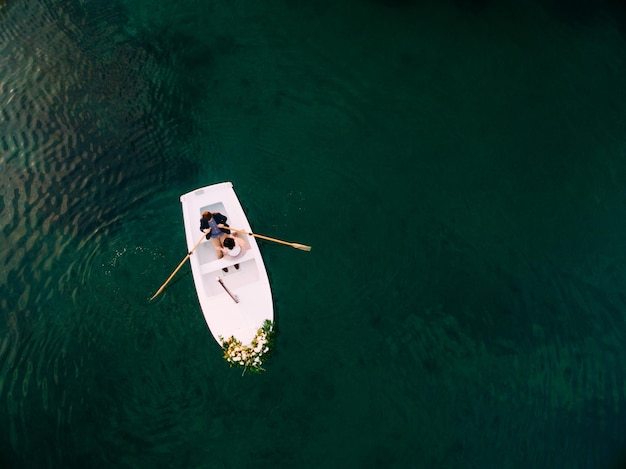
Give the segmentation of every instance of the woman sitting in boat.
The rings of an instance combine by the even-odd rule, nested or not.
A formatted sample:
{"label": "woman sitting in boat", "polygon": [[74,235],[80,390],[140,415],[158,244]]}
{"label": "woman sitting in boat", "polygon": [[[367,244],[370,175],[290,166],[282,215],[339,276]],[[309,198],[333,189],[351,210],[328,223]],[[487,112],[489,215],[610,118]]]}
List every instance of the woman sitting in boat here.
{"label": "woman sitting in boat", "polygon": [[206,239],[210,240],[216,250],[218,259],[223,257],[221,240],[230,232],[223,227],[227,219],[227,217],[218,212],[212,213],[205,210],[200,221],[200,230],[206,234]]}
{"label": "woman sitting in boat", "polygon": [[[221,250],[226,257],[231,259],[235,259],[241,257],[249,248],[249,244],[243,239],[237,236],[235,232],[234,232],[225,236],[222,241],[223,246]],[[234,265],[235,269],[239,269],[239,265],[238,263]],[[227,272],[227,268],[222,269]]]}

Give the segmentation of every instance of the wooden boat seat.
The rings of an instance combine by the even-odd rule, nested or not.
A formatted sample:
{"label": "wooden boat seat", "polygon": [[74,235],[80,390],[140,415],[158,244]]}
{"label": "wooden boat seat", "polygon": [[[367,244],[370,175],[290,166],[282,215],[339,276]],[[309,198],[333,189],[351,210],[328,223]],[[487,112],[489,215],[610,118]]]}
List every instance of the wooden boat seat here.
{"label": "wooden boat seat", "polygon": [[211,261],[201,265],[201,271],[202,275],[208,274],[210,273],[219,271],[224,268],[229,268],[237,264],[241,264],[250,259],[254,258],[254,254],[251,250],[247,250],[242,257],[234,259],[225,257]]}

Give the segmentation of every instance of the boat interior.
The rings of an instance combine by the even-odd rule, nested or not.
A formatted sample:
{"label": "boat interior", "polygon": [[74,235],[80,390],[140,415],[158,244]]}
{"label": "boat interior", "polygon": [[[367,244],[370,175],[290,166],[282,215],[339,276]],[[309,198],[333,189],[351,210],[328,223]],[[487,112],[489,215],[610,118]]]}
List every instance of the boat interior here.
{"label": "boat interior", "polygon": [[[204,241],[197,249],[195,253],[198,257],[202,275],[205,292],[209,296],[223,293],[224,291],[221,285],[217,281],[217,277],[222,278],[227,285],[229,289],[236,289],[254,282],[259,279],[259,274],[254,252],[251,248],[239,258],[234,259],[225,257],[218,259],[216,251],[213,245],[210,241]],[[220,212],[228,217],[225,207],[222,203],[215,204],[204,206],[200,209],[200,217],[203,211]],[[239,265],[239,269],[234,268],[235,264]],[[228,268],[227,272],[223,272],[223,268]]]}
{"label": "boat interior", "polygon": [[[229,266],[226,274],[218,265],[223,265],[220,261],[216,261],[214,265],[208,265],[209,269],[203,272],[202,281],[206,295],[211,296],[224,293],[224,290],[217,280],[219,277],[231,291],[239,295],[241,289],[259,280],[259,273],[255,257],[248,253],[250,257],[244,256],[239,264],[240,269],[235,269],[233,265]],[[210,269],[216,265],[217,263],[217,269]]]}

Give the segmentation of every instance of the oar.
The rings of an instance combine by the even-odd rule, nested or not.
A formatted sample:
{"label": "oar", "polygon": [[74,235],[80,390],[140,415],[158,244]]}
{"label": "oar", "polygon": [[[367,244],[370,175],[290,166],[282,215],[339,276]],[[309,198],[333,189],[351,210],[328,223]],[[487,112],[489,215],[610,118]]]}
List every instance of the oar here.
{"label": "oar", "polygon": [[202,242],[206,235],[203,235],[193,248],[185,257],[176,268],[165,282],[159,289],[150,299],[149,301],[151,301],[159,295],[165,288],[175,275],[182,267],[196,249]]}
{"label": "oar", "polygon": [[226,229],[237,232],[247,234],[254,237],[290,246],[294,248],[299,249],[305,251],[311,251],[311,246],[301,244],[292,242],[288,242],[281,240],[262,235],[249,232],[239,229],[233,228],[229,226],[224,226],[223,230]]}

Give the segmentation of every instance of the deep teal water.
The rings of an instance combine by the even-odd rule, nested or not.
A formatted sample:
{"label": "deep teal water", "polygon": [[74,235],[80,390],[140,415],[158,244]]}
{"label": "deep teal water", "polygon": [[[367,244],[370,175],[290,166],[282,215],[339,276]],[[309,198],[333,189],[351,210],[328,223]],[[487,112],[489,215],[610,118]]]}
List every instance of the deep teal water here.
{"label": "deep teal water", "polygon": [[[0,261],[0,466],[10,468],[223,468],[240,467],[593,468],[618,467],[626,453],[625,282],[626,232],[626,12],[619,2],[359,1],[205,2],[9,0],[0,3]],[[232,180],[255,231],[314,246],[310,253],[267,243],[261,245],[273,287],[279,335],[268,371],[258,376],[228,368],[201,315],[189,270],[184,269],[156,303],[146,301],[186,254],[178,196],[199,186]]]}

